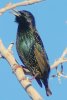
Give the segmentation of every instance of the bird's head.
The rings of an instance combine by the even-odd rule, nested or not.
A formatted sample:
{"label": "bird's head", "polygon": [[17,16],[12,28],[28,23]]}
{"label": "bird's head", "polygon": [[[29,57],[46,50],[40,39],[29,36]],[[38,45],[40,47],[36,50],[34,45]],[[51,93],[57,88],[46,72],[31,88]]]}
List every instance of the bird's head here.
{"label": "bird's head", "polygon": [[31,15],[33,14],[28,11],[24,11],[26,10],[21,11],[13,10],[13,12],[12,12],[16,17],[15,21],[19,24],[27,25],[28,23],[30,25],[31,23],[34,27],[35,25],[35,20],[33,15]]}

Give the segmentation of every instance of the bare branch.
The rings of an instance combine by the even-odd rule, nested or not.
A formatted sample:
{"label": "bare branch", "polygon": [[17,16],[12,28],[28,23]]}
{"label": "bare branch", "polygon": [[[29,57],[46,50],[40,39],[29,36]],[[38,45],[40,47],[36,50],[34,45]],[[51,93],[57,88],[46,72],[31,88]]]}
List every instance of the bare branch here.
{"label": "bare branch", "polygon": [[14,44],[12,41],[8,48],[9,51],[12,51],[12,48]]}
{"label": "bare branch", "polygon": [[62,58],[64,58],[67,54],[67,48],[66,48],[63,53],[61,57]]}
{"label": "bare branch", "polygon": [[29,0],[21,2],[20,2],[13,4],[11,2],[6,5],[5,7],[1,8],[0,9],[0,15],[1,15],[8,10],[13,9],[19,6],[25,6],[29,5],[40,2],[44,1],[46,0]]}
{"label": "bare branch", "polygon": [[67,62],[67,58],[65,57],[67,54],[67,48],[66,48],[59,59],[58,59],[52,64],[50,68],[53,69],[57,67],[58,67],[58,65],[62,63]]}
{"label": "bare branch", "polygon": [[14,73],[16,76],[18,80],[22,86],[26,91],[30,97],[31,98],[34,100],[44,100],[42,98],[34,88],[33,88],[31,83],[29,79],[27,78],[26,77],[23,70],[21,66],[19,65],[18,64],[14,58],[12,54],[11,56],[11,52],[9,52],[9,48],[10,50],[12,48],[12,44],[11,43],[8,49],[5,48],[1,40],[0,41],[0,54],[7,60],[14,72]]}

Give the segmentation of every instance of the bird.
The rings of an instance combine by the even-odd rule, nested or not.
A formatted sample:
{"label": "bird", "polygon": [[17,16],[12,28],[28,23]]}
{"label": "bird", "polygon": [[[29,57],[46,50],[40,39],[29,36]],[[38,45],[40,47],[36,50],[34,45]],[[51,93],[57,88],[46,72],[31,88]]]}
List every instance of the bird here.
{"label": "bird", "polygon": [[13,12],[12,12],[15,16],[15,21],[18,25],[17,33],[16,38],[16,47],[18,55],[21,61],[25,66],[31,73],[34,78],[35,78],[37,82],[40,86],[41,88],[44,84],[45,88],[47,97],[48,96],[52,95],[52,93],[49,87],[48,81],[50,72],[50,69],[49,60],[45,49],[41,38],[37,30],[34,16],[32,13],[26,10],[22,10],[20,11],[13,9]]}

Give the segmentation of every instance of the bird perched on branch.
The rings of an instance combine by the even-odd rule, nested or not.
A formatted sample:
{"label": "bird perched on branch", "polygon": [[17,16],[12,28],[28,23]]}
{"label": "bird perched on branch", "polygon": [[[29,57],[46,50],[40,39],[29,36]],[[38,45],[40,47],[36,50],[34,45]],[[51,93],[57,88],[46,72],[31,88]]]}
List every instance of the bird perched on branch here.
{"label": "bird perched on branch", "polygon": [[29,12],[24,10],[23,11],[19,11],[13,10],[13,13],[16,17],[15,21],[18,23],[17,37],[16,40],[16,48],[19,56],[21,60],[26,67],[31,73],[41,87],[42,87],[42,83],[44,84],[46,91],[47,96],[50,96],[52,93],[49,88],[48,84],[48,80],[50,71],[50,66],[49,64],[47,55],[45,50],[41,39],[36,28],[34,16]]}

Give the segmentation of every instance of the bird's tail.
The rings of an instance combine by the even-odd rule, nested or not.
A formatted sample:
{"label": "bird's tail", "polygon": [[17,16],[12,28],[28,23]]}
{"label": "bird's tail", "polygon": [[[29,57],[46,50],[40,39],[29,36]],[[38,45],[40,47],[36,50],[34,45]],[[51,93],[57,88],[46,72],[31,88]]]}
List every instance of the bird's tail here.
{"label": "bird's tail", "polygon": [[46,93],[47,97],[48,96],[52,95],[52,93],[48,85],[48,80],[47,79],[45,80],[42,79],[42,81],[45,87]]}
{"label": "bird's tail", "polygon": [[41,79],[41,80],[37,78],[35,78],[40,87],[42,87],[42,82],[44,84],[46,92],[47,97],[48,96],[52,95],[52,93],[48,85],[48,80]]}
{"label": "bird's tail", "polygon": [[40,79],[36,77],[37,78],[35,78],[40,87],[42,87],[42,83]]}
{"label": "bird's tail", "polygon": [[52,94],[52,93],[49,87],[44,89],[46,89],[46,94],[47,96],[51,96]]}

